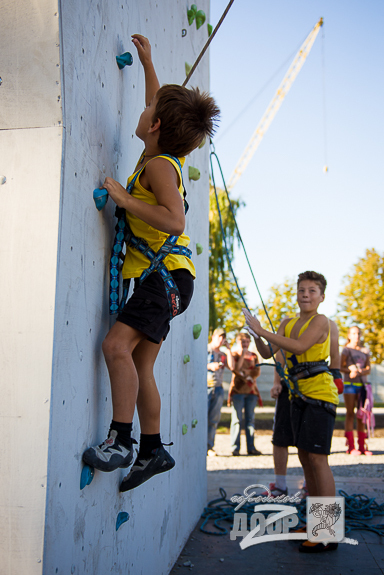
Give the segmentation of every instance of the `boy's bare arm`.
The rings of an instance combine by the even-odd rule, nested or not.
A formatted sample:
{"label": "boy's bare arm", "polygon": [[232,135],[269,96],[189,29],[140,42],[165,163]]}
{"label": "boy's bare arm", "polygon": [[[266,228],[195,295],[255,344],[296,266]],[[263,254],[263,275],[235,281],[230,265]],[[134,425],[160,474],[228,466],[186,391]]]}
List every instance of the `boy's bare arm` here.
{"label": "boy's bare arm", "polygon": [[154,67],[151,56],[151,47],[148,39],[140,34],[134,34],[132,37],[132,41],[137,50],[139,58],[144,70],[145,78],[145,98],[146,106],[148,106],[160,87],[160,86]]}
{"label": "boy's bare arm", "polygon": [[275,346],[293,354],[300,355],[309,349],[315,344],[324,341],[328,333],[329,327],[328,317],[322,315],[317,315],[311,322],[308,327],[298,339],[288,338],[282,335],[278,332],[277,334],[272,333],[262,328],[260,322],[250,314],[247,309],[242,309],[247,323],[258,336],[264,338]]}
{"label": "boy's bare arm", "polygon": [[331,337],[330,346],[330,362],[329,369],[340,369],[340,363],[339,340],[339,336],[338,329],[336,323],[332,320],[330,320]]}
{"label": "boy's bare arm", "polygon": [[111,178],[106,178],[104,186],[115,203],[128,211],[156,229],[168,234],[180,236],[183,232],[185,227],[185,218],[183,202],[178,187],[178,175],[172,164],[167,160],[163,158],[156,158],[147,164],[145,168],[146,176],[149,183],[150,189],[155,195],[158,205],[150,205],[132,196],[117,182]]}
{"label": "boy's bare arm", "polygon": [[[262,341],[260,338],[254,339],[257,349],[260,354],[264,359],[268,359],[272,357],[272,353],[275,354],[281,348],[277,345],[272,344],[270,346]],[[284,334],[285,326],[288,322],[290,318],[283,320],[278,329],[277,334],[282,335]]]}

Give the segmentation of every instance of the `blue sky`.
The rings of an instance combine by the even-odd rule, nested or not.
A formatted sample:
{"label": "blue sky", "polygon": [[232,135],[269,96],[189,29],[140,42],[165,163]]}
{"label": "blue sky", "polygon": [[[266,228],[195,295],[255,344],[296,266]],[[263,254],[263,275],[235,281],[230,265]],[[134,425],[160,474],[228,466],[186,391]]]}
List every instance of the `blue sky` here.
{"label": "blue sky", "polygon": [[[232,197],[242,199],[247,205],[238,212],[238,224],[262,295],[266,297],[271,286],[308,269],[312,269],[324,274],[328,281],[326,300],[319,309],[323,314],[334,315],[343,278],[369,247],[384,252],[384,122],[383,105],[384,83],[384,2],[380,0],[357,1],[329,0],[270,0],[266,2],[236,0],[210,47],[210,90],[222,111],[221,121],[214,142],[227,182],[300,44],[322,16],[324,24],[306,61],[254,156],[232,192]],[[241,253],[236,253],[234,265],[240,284],[246,287],[250,308],[261,304]],[[228,0],[211,0],[210,23],[215,26],[227,4]],[[255,101],[246,107],[291,54],[291,58]],[[244,113],[233,125],[229,126],[243,109]],[[219,172],[215,173],[216,184],[220,183]],[[326,162],[329,169],[327,174],[322,171]]]}

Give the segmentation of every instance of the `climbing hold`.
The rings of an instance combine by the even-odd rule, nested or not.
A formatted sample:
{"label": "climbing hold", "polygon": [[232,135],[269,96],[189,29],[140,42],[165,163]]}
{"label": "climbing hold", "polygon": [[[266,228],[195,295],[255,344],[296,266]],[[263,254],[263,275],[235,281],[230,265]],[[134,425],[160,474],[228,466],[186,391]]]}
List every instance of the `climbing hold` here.
{"label": "climbing hold", "polygon": [[82,468],[80,483],[80,487],[81,491],[83,489],[92,482],[94,475],[94,468],[88,465],[84,465],[83,470]]}
{"label": "climbing hold", "polygon": [[204,138],[198,147],[199,149],[203,148],[206,142],[206,138]]}
{"label": "climbing hold", "polygon": [[190,356],[188,355],[184,355],[183,362],[185,364],[189,362],[190,362]]}
{"label": "climbing hold", "polygon": [[4,176],[0,176],[0,185],[2,185],[6,183],[6,177]]}
{"label": "climbing hold", "polygon": [[189,24],[190,26],[193,22],[196,16],[197,12],[197,6],[194,4],[192,4],[190,9],[188,10],[187,11],[187,15]]}
{"label": "climbing hold", "polygon": [[188,426],[185,424],[183,424],[182,429],[182,434],[184,435],[186,434],[188,430]]}
{"label": "climbing hold", "polygon": [[323,172],[326,173],[328,172],[328,167],[326,164],[323,169]]}
{"label": "climbing hold", "polygon": [[197,168],[190,166],[189,167],[188,171],[189,179],[189,180],[193,180],[196,181],[200,179],[200,172]]}
{"label": "climbing hold", "polygon": [[211,36],[213,29],[212,25],[208,23],[207,26],[208,32],[208,36]]}
{"label": "climbing hold", "polygon": [[192,67],[192,65],[191,65],[187,62],[185,62],[185,72],[186,76],[188,76],[190,71],[191,71]]}
{"label": "climbing hold", "polygon": [[197,425],[198,421],[197,419],[193,419],[192,422],[192,428],[195,428]]}
{"label": "climbing hold", "polygon": [[119,55],[121,56],[116,56],[116,61],[118,66],[120,70],[123,69],[126,65],[131,66],[133,62],[133,58],[131,54],[132,53],[127,52],[126,53]]}
{"label": "climbing hold", "polygon": [[182,29],[182,37],[185,37],[187,34],[187,30],[186,29]]}
{"label": "climbing hold", "polygon": [[200,255],[203,251],[203,247],[200,243],[196,243],[196,251],[197,255]]}
{"label": "climbing hold", "polygon": [[128,521],[129,517],[129,514],[126,512],[119,512],[117,516],[116,525],[116,532],[122,524]]}
{"label": "climbing hold", "polygon": [[108,199],[108,193],[106,189],[104,189],[96,188],[93,192],[93,197],[96,207],[98,211],[101,211],[106,204]]}
{"label": "climbing hold", "polygon": [[193,335],[194,339],[198,339],[201,333],[202,327],[200,324],[195,324],[193,327]]}
{"label": "climbing hold", "polygon": [[200,10],[196,13],[196,28],[198,29],[204,24],[206,20],[206,16],[204,11]]}

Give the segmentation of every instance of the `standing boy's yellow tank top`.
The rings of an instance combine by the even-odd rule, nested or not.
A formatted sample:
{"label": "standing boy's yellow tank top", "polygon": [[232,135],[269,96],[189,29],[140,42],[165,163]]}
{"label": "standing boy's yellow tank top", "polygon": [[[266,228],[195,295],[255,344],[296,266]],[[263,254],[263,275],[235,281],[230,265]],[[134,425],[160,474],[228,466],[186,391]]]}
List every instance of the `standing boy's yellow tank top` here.
{"label": "standing boy's yellow tank top", "polygon": [[[126,217],[132,232],[136,237],[145,239],[151,248],[156,252],[159,250],[169,235],[151,226],[126,210]],[[130,246],[127,250],[123,266],[122,273],[124,279],[140,277],[143,271],[149,267],[150,263],[147,257],[137,250]],[[185,256],[169,254],[164,260],[164,263],[168,269],[170,271],[182,268],[187,269],[193,277],[196,277],[195,267],[190,259]],[[136,198],[150,205],[158,205],[155,195],[146,189],[140,184],[138,176],[134,185],[131,195]],[[182,197],[184,192],[181,171],[176,161],[169,157],[160,155],[159,157],[165,158],[172,163],[178,173],[180,181],[179,191]],[[187,247],[190,242],[190,238],[183,233],[178,239],[177,244]],[[127,185],[131,182],[136,172],[128,178]],[[182,167],[186,158],[179,158]]]}
{"label": "standing boy's yellow tank top", "polygon": [[[325,372],[310,378],[297,380],[299,390],[303,395],[338,405],[339,402],[337,389],[331,374]],[[330,327],[325,342],[315,344],[301,355],[296,355],[286,352],[286,356],[288,367],[291,368],[295,357],[298,363],[308,362],[323,361],[329,357],[330,353]],[[285,336],[290,337],[293,328],[299,318],[297,317],[289,321],[285,327]],[[299,338],[306,329],[315,316],[313,316],[300,328]]]}

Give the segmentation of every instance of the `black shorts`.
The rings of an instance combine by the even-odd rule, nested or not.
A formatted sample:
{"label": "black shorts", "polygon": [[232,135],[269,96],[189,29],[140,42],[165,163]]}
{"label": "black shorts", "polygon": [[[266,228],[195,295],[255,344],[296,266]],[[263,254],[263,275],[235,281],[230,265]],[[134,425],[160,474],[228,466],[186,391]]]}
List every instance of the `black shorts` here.
{"label": "black shorts", "polygon": [[282,383],[282,390],[276,402],[276,405],[274,418],[273,431],[272,444],[279,447],[295,446],[291,422],[289,392],[286,385]]}
{"label": "black shorts", "polygon": [[[140,285],[139,278],[135,278],[134,289],[132,296],[128,300],[121,313],[118,315],[117,320],[127,325],[144,333],[149,341],[158,344],[167,337],[170,327],[170,314],[169,305],[164,283],[158,272],[152,272]],[[170,272],[177,286],[180,293],[181,307],[181,314],[186,310],[192,298],[194,286],[194,279],[188,270],[181,268]]]}
{"label": "black shorts", "polygon": [[330,455],[330,451],[336,412],[334,415],[321,406],[310,404],[300,398],[294,397],[291,402],[291,422],[293,431],[295,446],[310,453]]}

